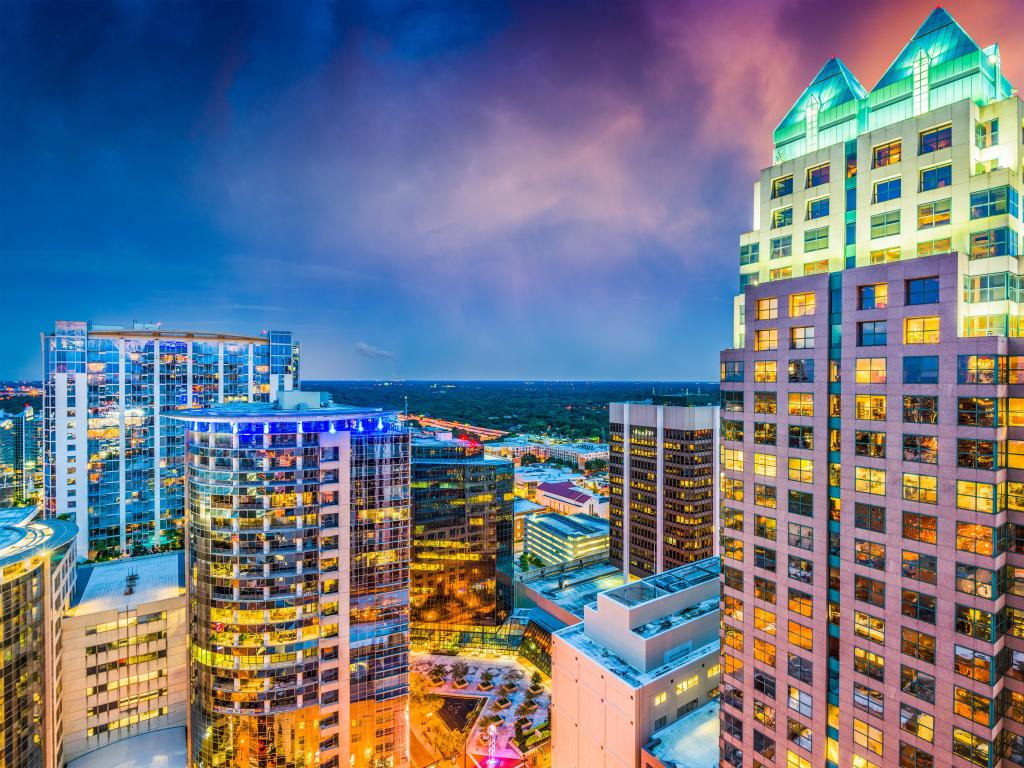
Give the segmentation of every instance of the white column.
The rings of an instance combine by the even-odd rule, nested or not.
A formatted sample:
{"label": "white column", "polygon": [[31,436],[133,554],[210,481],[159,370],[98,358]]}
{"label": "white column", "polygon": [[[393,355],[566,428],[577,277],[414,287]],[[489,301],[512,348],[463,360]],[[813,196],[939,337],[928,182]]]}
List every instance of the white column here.
{"label": "white column", "polygon": [[656,478],[656,543],[655,572],[660,573],[665,569],[664,560],[664,534],[665,530],[664,511],[664,420],[665,410],[664,406],[657,406],[656,419],[656,465],[657,469]]}
{"label": "white column", "polygon": [[624,579],[628,582],[629,578],[630,532],[629,518],[630,502],[630,467],[631,463],[630,432],[630,403],[626,401],[623,405],[623,473],[622,494],[623,566]]}
{"label": "white column", "polygon": [[126,519],[126,447],[125,430],[126,426],[125,389],[125,339],[120,337],[117,341],[118,359],[118,397],[119,441],[119,547],[122,553],[127,552]]}

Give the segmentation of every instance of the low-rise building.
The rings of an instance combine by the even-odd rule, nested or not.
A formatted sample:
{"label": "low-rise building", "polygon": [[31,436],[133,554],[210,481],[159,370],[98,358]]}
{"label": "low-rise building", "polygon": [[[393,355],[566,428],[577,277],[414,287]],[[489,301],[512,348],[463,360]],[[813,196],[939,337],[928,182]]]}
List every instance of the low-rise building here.
{"label": "low-rise building", "polygon": [[557,513],[530,515],[525,522],[524,551],[547,565],[574,560],[591,554],[607,557],[609,528],[607,520],[587,514],[568,515]]}
{"label": "low-rise building", "polygon": [[63,620],[62,679],[63,696],[62,714],[66,760],[71,761],[93,751],[140,734],[185,726],[188,701],[186,595],[183,553],[179,551],[78,566],[76,595]]}
{"label": "low-rise building", "polygon": [[537,488],[542,483],[559,483],[568,482],[581,487],[586,477],[581,473],[572,471],[561,466],[541,464],[516,467],[514,476],[515,490],[515,495],[532,500],[536,500]]}
{"label": "low-rise building", "polygon": [[571,464],[582,470],[589,461],[598,460],[607,462],[609,457],[609,447],[607,443],[575,442],[542,436],[522,435],[508,438],[485,445],[485,451],[491,455],[512,459],[518,467],[524,455],[531,455],[542,461],[553,460]]}
{"label": "low-rise building", "polygon": [[552,712],[553,764],[561,768],[625,768],[641,766],[641,751],[655,732],[717,698],[720,674],[718,630],[719,626],[719,558],[708,558],[598,594],[596,605],[584,607],[584,621],[553,634],[552,663]]}
{"label": "low-rise building", "polygon": [[547,509],[543,506],[526,498],[516,497],[513,502],[513,542],[521,548],[524,537],[525,529],[525,518],[530,515],[547,513]]}
{"label": "low-rise building", "polygon": [[589,492],[569,481],[551,482],[546,481],[538,483],[534,496],[536,502],[554,511],[566,514],[587,514],[607,518],[608,514],[607,499],[602,506],[598,496]]}

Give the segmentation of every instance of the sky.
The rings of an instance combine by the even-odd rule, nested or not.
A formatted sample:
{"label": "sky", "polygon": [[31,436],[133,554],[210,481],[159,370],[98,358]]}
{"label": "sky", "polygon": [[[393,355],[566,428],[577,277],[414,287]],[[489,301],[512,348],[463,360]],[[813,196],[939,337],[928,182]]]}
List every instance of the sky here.
{"label": "sky", "polygon": [[[771,131],[830,56],[838,55],[869,90],[934,6],[933,2],[770,0],[446,1],[300,2],[9,0],[0,4],[0,274],[3,279],[0,378],[39,378],[41,333],[59,319],[115,323],[158,320],[166,328],[253,333],[265,329],[291,329],[302,344],[304,378],[695,380],[716,378],[719,351],[731,343],[731,300],[737,287],[738,235],[751,227],[753,182],[771,158]],[[972,0],[945,5],[981,46],[1006,38],[1002,65],[1010,82],[1024,82],[1024,53],[1004,31],[1024,28],[1024,2]]]}

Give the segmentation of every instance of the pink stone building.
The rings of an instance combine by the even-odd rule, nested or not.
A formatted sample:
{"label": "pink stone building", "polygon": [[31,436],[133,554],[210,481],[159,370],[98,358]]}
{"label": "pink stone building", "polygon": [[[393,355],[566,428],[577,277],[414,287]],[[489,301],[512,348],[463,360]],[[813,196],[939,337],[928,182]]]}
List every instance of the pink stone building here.
{"label": "pink stone building", "polygon": [[754,228],[741,237],[741,292],[736,302],[734,348],[723,351],[721,432],[722,612],[721,755],[722,765],[851,768],[1020,765],[1024,763],[1024,352],[1020,198],[1023,105],[1000,73],[998,47],[981,49],[943,9],[935,9],[870,94],[836,58],[827,63],[775,132],[775,161],[755,187]]}

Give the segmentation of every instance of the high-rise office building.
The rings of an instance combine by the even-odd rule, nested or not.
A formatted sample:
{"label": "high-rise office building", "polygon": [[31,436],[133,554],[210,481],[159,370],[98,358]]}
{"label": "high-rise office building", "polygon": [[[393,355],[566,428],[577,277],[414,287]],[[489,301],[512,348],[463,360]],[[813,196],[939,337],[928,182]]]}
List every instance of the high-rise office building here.
{"label": "high-rise office building", "polygon": [[610,404],[609,503],[610,541],[610,560],[630,575],[644,577],[716,554],[717,497],[716,493],[718,408],[714,406],[680,406],[625,402]]}
{"label": "high-rise office building", "polygon": [[410,548],[409,437],[394,413],[336,406],[319,393],[281,392],[276,402],[230,404],[183,414],[189,527],[186,560],[191,652],[190,763],[198,768],[229,766],[400,768],[408,765],[409,552]]}
{"label": "high-rise office building", "polygon": [[723,664],[721,736],[724,765],[846,768],[1020,765],[1024,757],[1024,549],[1024,326],[1021,322],[1020,199],[1024,105],[1001,73],[999,49],[979,47],[942,8],[934,10],[869,93],[838,59],[829,60],[774,131],[775,158],[755,186],[754,227],[741,237],[734,348],[721,353],[722,369]]}
{"label": "high-rise office building", "polygon": [[155,325],[136,324],[132,329],[99,326],[83,322],[57,322],[53,333],[43,334],[44,385],[43,424],[44,510],[46,515],[69,514],[78,524],[78,554],[92,559],[181,547],[184,512],[182,477],[183,446],[180,425],[168,416],[178,411],[223,403],[272,401],[278,392],[298,387],[298,347],[287,332],[271,331],[261,336],[240,336],[163,330]]}
{"label": "high-rise office building", "polygon": [[62,765],[64,758],[60,711],[61,695],[61,620],[75,590],[75,527],[68,521],[39,519],[36,507],[0,508],[0,765],[37,768]]}
{"label": "high-rise office building", "polygon": [[26,405],[20,412],[0,412],[0,507],[27,506],[36,506],[40,489],[37,484],[40,478],[39,454],[41,431],[41,420],[31,406]]}
{"label": "high-rise office building", "polygon": [[413,520],[410,601],[413,643],[435,650],[501,646],[500,629],[513,610],[513,506],[514,464],[509,460],[487,455],[480,444],[458,439],[416,438],[412,444],[412,508]]}

